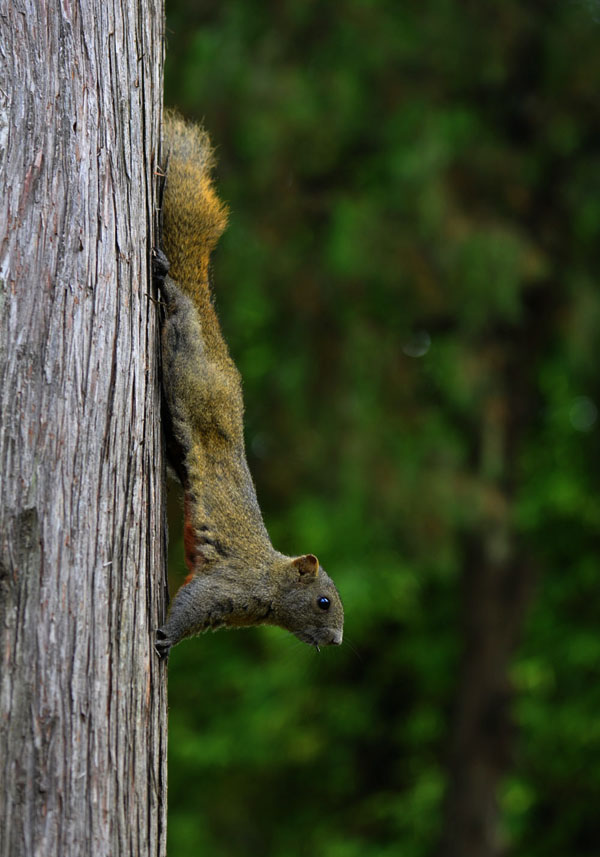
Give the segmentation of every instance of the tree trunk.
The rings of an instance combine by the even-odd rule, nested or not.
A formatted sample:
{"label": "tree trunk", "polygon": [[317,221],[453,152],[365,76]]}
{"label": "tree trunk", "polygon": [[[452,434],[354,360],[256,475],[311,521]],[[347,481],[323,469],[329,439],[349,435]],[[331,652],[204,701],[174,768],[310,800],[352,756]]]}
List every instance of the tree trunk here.
{"label": "tree trunk", "polygon": [[507,850],[501,830],[498,791],[512,761],[514,730],[511,721],[512,690],[509,679],[509,671],[533,587],[534,569],[523,561],[510,533],[499,523],[481,537],[473,537],[465,547],[463,607],[464,654],[458,684],[450,746],[449,782],[444,830],[440,857],[501,857]]}
{"label": "tree trunk", "polygon": [[164,479],[158,372],[157,308],[148,296],[155,201],[155,170],[161,100],[163,11],[159,0],[140,5],[130,0],[47,4],[37,0],[3,1],[0,17],[0,324],[0,638],[0,857],[92,855],[161,855],[165,852],[166,673],[152,650],[153,631],[163,617],[165,552]]}
{"label": "tree trunk", "polygon": [[502,833],[498,796],[499,789],[512,763],[515,731],[510,718],[513,696],[509,673],[538,578],[536,567],[514,524],[514,503],[521,472],[521,463],[525,442],[532,436],[539,408],[536,376],[538,362],[552,330],[555,302],[552,289],[546,289],[530,299],[521,329],[499,331],[479,352],[480,361],[487,367],[488,391],[484,399],[478,437],[474,439],[472,456],[477,468],[479,526],[466,536],[463,555],[462,616],[463,653],[450,734],[449,778],[439,857],[501,857],[508,849]]}

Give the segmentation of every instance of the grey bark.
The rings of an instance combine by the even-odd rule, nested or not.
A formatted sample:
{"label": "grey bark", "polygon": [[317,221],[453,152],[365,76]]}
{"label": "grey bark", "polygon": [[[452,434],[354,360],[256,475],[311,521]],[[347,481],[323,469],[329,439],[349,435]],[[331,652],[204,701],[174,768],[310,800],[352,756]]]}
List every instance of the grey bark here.
{"label": "grey bark", "polygon": [[155,171],[161,99],[163,14],[161,1],[108,0],[44,3],[40,0],[0,0],[0,521],[0,857],[28,855],[161,855],[165,853],[166,675],[152,648],[153,632],[163,618],[165,545],[164,481],[158,371],[157,306],[149,299],[151,247],[155,212]]}

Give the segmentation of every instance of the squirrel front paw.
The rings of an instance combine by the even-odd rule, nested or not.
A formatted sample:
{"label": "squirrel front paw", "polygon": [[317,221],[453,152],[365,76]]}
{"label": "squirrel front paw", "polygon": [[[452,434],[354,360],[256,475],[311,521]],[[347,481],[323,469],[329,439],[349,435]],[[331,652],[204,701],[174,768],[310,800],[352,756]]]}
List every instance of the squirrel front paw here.
{"label": "squirrel front paw", "polygon": [[169,639],[164,629],[160,628],[156,631],[155,650],[160,659],[164,660],[168,659],[169,651],[173,644],[173,640]]}

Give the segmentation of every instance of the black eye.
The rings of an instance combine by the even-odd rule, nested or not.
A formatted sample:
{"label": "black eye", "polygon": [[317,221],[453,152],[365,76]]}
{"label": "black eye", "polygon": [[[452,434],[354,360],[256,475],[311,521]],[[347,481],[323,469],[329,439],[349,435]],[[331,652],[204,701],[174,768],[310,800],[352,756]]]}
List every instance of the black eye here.
{"label": "black eye", "polygon": [[329,609],[330,605],[330,600],[326,597],[322,596],[317,599],[317,604],[319,608],[325,611]]}

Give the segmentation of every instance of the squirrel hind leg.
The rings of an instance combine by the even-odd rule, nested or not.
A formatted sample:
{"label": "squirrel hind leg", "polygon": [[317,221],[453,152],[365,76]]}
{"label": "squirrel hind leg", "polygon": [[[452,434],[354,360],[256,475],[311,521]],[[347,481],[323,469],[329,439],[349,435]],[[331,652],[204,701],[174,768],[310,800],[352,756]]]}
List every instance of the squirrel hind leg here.
{"label": "squirrel hind leg", "polygon": [[167,303],[168,311],[168,315],[180,312],[187,315],[195,311],[194,305],[188,296],[184,294],[180,287],[171,277],[166,270],[164,276],[160,276],[155,273],[155,277],[164,298]]}

